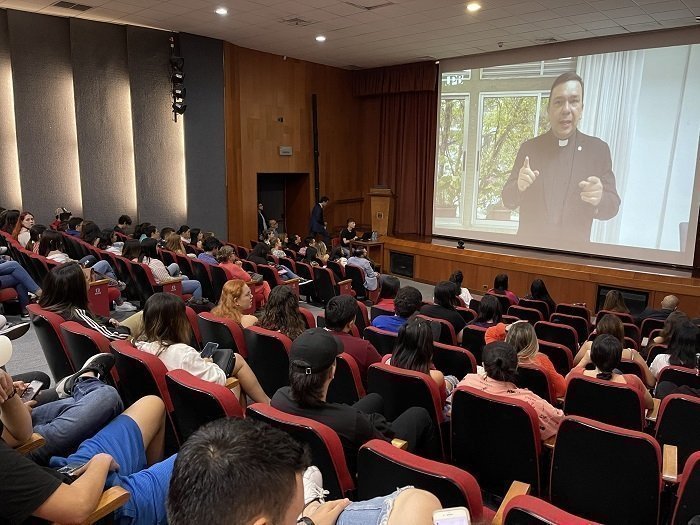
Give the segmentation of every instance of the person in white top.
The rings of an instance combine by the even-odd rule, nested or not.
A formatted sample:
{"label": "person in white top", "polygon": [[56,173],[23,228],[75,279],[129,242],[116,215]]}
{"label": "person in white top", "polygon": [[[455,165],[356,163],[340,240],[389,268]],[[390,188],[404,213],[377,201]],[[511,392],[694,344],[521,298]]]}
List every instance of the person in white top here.
{"label": "person in white top", "polygon": [[236,353],[230,371],[225,371],[210,358],[202,358],[199,352],[189,345],[192,333],[186,313],[185,304],[178,296],[165,293],[156,293],[147,300],[143,311],[144,331],[137,337],[136,347],[159,358],[169,370],[182,369],[201,379],[221,385],[225,384],[228,375],[238,378],[242,389],[254,402],[269,403],[270,399],[265,393],[253,372],[242,356]]}
{"label": "person in white top", "polygon": [[23,212],[19,217],[18,221],[11,235],[18,241],[22,248],[25,248],[30,240],[30,230],[35,223],[34,215],[29,212]]}
{"label": "person in white top", "polygon": [[472,296],[467,288],[462,287],[463,279],[463,274],[461,270],[457,270],[450,275],[449,280],[450,281],[458,285],[460,289],[460,293],[459,298],[464,302],[464,306],[468,308],[471,300],[472,300]]}
{"label": "person in white top", "polygon": [[664,354],[660,354],[655,357],[650,367],[651,373],[657,378],[663,368],[670,365],[691,368],[695,367],[697,337],[700,331],[697,326],[688,320],[686,320],[677,327],[672,335],[668,345],[668,353]]}

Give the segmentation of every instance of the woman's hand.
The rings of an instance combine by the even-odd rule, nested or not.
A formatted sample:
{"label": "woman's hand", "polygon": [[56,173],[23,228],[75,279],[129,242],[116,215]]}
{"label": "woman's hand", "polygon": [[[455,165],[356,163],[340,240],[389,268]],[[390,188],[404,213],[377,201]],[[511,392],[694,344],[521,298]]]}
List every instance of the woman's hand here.
{"label": "woman's hand", "polygon": [[109,322],[109,324],[115,327],[119,327],[120,325],[119,321],[113,318],[110,318],[108,322]]}
{"label": "woman's hand", "polygon": [[0,369],[0,406],[9,399],[16,393],[14,384],[11,376],[4,370]]}

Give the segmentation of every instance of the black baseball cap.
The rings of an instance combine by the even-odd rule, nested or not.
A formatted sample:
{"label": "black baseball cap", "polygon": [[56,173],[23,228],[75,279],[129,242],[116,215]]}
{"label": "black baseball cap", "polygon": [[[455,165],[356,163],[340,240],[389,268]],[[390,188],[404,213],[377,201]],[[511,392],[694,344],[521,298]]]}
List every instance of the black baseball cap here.
{"label": "black baseball cap", "polygon": [[290,361],[292,368],[298,371],[303,371],[307,374],[313,374],[321,372],[327,369],[334,363],[336,358],[343,350],[342,342],[338,341],[331,333],[322,328],[313,328],[307,330],[297,337],[292,344],[290,355]]}

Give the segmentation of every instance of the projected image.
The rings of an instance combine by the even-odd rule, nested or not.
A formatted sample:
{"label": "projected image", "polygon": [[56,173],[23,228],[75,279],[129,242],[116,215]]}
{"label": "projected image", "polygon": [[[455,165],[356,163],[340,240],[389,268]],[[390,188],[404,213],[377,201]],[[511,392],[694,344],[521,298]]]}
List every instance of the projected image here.
{"label": "projected image", "polygon": [[700,107],[693,102],[700,98],[700,46],[694,45],[566,58],[538,62],[443,73],[439,122],[434,214],[434,234],[678,264],[691,265],[697,220],[696,171],[700,125]]}

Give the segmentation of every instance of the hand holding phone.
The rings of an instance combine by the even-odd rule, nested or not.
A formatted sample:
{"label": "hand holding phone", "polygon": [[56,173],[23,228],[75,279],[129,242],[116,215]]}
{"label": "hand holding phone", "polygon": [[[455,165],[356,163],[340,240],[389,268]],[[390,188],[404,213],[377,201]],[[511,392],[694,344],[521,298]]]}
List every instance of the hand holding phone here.
{"label": "hand holding phone", "polygon": [[214,352],[218,349],[219,345],[218,343],[212,342],[208,342],[205,346],[201,352],[201,357],[204,358],[210,358],[212,357]]}
{"label": "hand holding phone", "polygon": [[40,390],[43,386],[43,382],[38,380],[34,380],[28,385],[22,394],[20,398],[22,402],[26,403],[34,399],[34,397],[38,394]]}
{"label": "hand holding phone", "polygon": [[444,509],[433,511],[433,525],[470,525],[471,522],[469,512],[465,507],[455,507]]}

